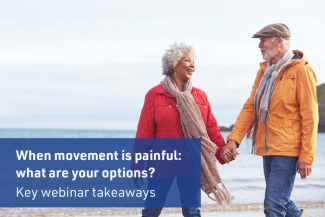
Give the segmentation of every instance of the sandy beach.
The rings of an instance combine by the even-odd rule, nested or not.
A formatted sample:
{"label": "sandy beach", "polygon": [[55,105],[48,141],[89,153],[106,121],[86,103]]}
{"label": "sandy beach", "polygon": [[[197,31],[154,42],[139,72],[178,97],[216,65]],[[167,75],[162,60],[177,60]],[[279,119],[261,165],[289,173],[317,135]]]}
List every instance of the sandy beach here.
{"label": "sandy beach", "polygon": [[[0,208],[0,217],[50,217],[54,216],[63,217],[67,216],[72,217],[92,216],[93,217],[137,217],[141,216],[141,212],[142,208]],[[264,216],[262,204],[236,204],[229,206],[204,205],[200,208],[202,216],[211,217],[221,216],[226,217],[259,217]],[[316,203],[296,202],[297,206],[304,209],[307,213],[309,217],[321,217],[325,216],[325,203]],[[181,212],[181,208],[164,208],[162,212],[161,216],[174,217],[182,216]]]}

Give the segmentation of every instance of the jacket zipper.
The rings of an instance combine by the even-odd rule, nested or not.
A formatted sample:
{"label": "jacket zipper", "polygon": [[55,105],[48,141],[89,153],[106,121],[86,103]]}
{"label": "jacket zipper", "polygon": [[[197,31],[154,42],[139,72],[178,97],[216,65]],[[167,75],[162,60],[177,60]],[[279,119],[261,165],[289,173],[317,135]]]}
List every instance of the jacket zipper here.
{"label": "jacket zipper", "polygon": [[[265,126],[265,144],[266,152],[265,156],[267,156],[268,152],[267,142],[268,138],[267,123],[267,119],[266,117]],[[279,75],[285,67],[289,66],[295,63],[296,61],[293,62],[293,63],[285,65],[279,72],[276,78],[276,81]],[[275,82],[272,87],[272,94],[276,83],[277,82]],[[260,67],[264,75],[264,70],[262,68],[260,63]],[[272,95],[269,99],[269,104],[270,106],[270,102]]]}
{"label": "jacket zipper", "polygon": [[[265,146],[266,152],[265,156],[267,156],[268,153],[267,140],[268,135],[266,123],[267,122],[267,118],[266,117],[265,126]],[[260,67],[264,75],[264,71],[262,67],[261,68],[261,64],[260,62]]]}

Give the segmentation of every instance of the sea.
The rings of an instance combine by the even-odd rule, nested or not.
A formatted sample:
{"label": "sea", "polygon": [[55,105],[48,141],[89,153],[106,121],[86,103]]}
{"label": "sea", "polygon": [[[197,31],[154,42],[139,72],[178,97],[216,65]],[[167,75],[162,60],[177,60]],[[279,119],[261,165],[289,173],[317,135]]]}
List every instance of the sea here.
{"label": "sea", "polygon": [[[232,205],[228,206],[217,206],[215,202],[208,198],[202,190],[201,195],[202,210],[214,212],[219,211],[228,212],[244,210],[262,210],[264,197],[265,184],[263,172],[263,161],[261,156],[255,156],[251,154],[251,148],[247,146],[245,138],[238,150],[239,154],[236,160],[224,165],[216,164],[223,183],[235,198]],[[312,168],[312,174],[302,181],[299,174],[297,174],[291,198],[299,207],[310,209],[319,208],[325,212],[325,133],[318,133],[315,163]],[[136,130],[84,130],[62,129],[0,129],[0,138],[134,138]],[[140,209],[132,208],[125,209],[117,208],[21,208],[0,208],[0,216],[93,216],[126,215],[138,214]],[[223,137],[226,138],[230,132],[222,132]],[[168,212],[173,213],[172,207]],[[325,216],[324,212],[321,216]]]}

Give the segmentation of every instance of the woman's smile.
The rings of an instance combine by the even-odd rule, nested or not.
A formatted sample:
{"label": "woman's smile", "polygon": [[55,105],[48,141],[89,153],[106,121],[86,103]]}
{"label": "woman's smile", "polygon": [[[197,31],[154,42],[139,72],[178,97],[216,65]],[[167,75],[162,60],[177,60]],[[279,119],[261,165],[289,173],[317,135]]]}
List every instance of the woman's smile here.
{"label": "woman's smile", "polygon": [[177,80],[184,82],[191,79],[192,76],[195,70],[194,59],[193,55],[191,53],[187,52],[185,52],[182,57],[179,61],[177,65],[173,69],[175,73],[172,76]]}

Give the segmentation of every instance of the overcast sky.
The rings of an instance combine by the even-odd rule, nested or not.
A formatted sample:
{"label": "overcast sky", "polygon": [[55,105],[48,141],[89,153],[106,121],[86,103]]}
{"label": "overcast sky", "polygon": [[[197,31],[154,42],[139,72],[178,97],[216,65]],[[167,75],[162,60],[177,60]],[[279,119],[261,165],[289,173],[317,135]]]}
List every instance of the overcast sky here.
{"label": "overcast sky", "polygon": [[219,125],[228,126],[234,123],[244,103],[248,98],[259,64],[262,60],[258,47],[258,39],[251,39],[252,35],[268,24],[280,22],[284,23],[291,29],[291,48],[304,52],[318,77],[318,84],[325,83],[325,67],[323,61],[325,50],[325,1],[277,1],[241,1],[179,1],[175,0],[155,1],[63,0],[50,1],[38,0],[0,0],[0,128],[64,128],[91,129],[136,129],[146,92],[152,87],[158,85],[163,78],[161,71],[161,58],[168,46],[174,42],[183,42],[194,47],[197,53],[196,68],[192,84],[206,92]]}

